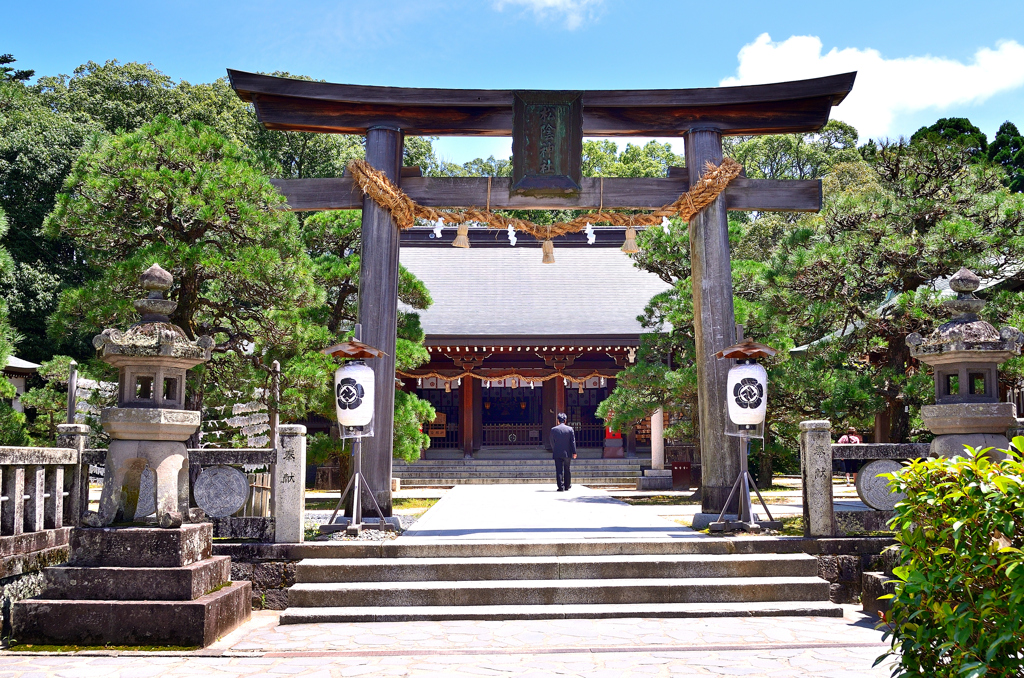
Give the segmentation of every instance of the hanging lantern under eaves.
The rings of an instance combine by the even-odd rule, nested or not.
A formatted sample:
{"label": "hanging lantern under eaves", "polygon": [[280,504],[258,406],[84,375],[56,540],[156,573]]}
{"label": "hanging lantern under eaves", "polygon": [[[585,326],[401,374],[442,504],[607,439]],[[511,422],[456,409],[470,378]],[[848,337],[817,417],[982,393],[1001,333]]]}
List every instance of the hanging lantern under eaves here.
{"label": "hanging lantern under eaves", "polygon": [[339,424],[345,427],[362,427],[370,424],[373,418],[374,400],[374,371],[362,361],[358,360],[347,363],[336,370],[334,383],[336,411]]}
{"label": "hanging lantern under eaves", "polygon": [[766,413],[767,389],[767,374],[765,368],[750,358],[739,362],[730,369],[727,379],[728,412],[730,419],[742,429],[753,429],[764,421]]}

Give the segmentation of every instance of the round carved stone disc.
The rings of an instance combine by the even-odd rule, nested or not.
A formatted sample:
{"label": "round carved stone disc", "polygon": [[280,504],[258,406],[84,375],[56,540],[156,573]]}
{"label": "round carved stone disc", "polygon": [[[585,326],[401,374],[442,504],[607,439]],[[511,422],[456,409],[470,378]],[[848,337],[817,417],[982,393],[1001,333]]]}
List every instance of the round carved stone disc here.
{"label": "round carved stone disc", "polygon": [[234,514],[242,508],[248,498],[250,489],[246,475],[241,471],[235,468],[227,466],[213,466],[204,468],[194,483],[193,492],[197,504],[208,516],[217,517],[224,517]]}
{"label": "round carved stone disc", "polygon": [[893,510],[896,504],[906,498],[904,493],[894,493],[890,490],[888,478],[878,477],[879,474],[893,473],[903,468],[902,464],[895,460],[877,460],[870,462],[860,469],[857,476],[856,489],[859,497],[869,507],[878,510]]}

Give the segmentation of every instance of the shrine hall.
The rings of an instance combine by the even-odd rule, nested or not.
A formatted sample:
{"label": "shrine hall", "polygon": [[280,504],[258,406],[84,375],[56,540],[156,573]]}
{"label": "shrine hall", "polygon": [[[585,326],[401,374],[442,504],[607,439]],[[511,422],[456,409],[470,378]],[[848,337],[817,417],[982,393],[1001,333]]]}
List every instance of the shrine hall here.
{"label": "shrine hall", "polygon": [[439,417],[425,429],[432,442],[424,457],[438,459],[477,456],[514,459],[549,457],[549,433],[558,411],[567,413],[582,458],[650,455],[650,421],[633,431],[609,432],[595,410],[614,388],[616,375],[635,359],[643,329],[637,318],[653,296],[669,288],[658,276],[634,267],[632,259],[618,249],[582,244],[558,248],[556,265],[543,264],[539,243],[511,246],[503,237],[465,249],[451,247],[455,228],[438,237],[403,243],[399,260],[425,284],[435,303],[420,315],[431,360],[414,371],[398,374],[406,389],[433,403]]}

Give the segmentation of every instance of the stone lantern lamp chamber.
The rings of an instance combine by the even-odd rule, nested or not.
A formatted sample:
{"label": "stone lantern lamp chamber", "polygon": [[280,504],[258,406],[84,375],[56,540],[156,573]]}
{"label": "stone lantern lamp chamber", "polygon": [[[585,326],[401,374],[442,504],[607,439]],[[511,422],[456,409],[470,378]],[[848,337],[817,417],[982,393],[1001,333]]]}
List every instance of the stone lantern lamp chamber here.
{"label": "stone lantern lamp chamber", "polygon": [[184,409],[185,380],[187,370],[210,359],[213,342],[207,335],[191,341],[182,329],[170,322],[169,316],[177,306],[177,301],[165,299],[164,294],[172,285],[174,277],[155,263],[140,276],[141,286],[150,293],[147,297],[133,301],[142,318],[125,332],[108,328],[92,339],[99,358],[119,369],[118,406],[104,409],[101,414],[102,426],[112,439],[109,446],[99,513],[86,515],[85,524],[96,527],[109,525],[116,521],[134,519],[139,501],[141,475],[148,466],[154,473],[156,519],[161,528],[175,528],[189,521],[189,460],[185,441],[198,430],[201,420],[200,412]]}
{"label": "stone lantern lamp chamber", "polygon": [[1006,434],[1009,429],[1017,427],[1015,404],[999,402],[998,366],[1021,352],[1024,336],[1017,328],[1005,326],[998,330],[977,315],[987,303],[973,295],[980,285],[980,277],[963,267],[950,280],[950,288],[957,293],[957,298],[943,301],[943,306],[959,315],[939,327],[926,338],[917,333],[908,335],[906,341],[912,356],[933,368],[935,388],[935,404],[922,407],[922,418],[926,427],[936,436],[931,444],[931,456],[963,456],[965,444],[977,449],[989,448],[1006,449],[1009,444]]}

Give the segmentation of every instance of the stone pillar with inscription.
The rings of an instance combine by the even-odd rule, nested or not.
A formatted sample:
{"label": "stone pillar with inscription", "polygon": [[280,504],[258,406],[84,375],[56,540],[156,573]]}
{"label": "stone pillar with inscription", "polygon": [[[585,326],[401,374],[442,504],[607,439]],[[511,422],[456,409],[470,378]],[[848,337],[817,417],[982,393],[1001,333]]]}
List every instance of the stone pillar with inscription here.
{"label": "stone pillar with inscription", "polygon": [[[701,493],[703,513],[716,515],[721,512],[739,471],[739,453],[737,439],[725,434],[727,408],[725,399],[727,376],[732,361],[716,359],[715,353],[735,343],[735,328],[726,201],[724,193],[689,221],[692,277],[702,475]],[[685,136],[685,157],[691,185],[696,185],[708,161],[719,165],[723,156],[720,130],[692,129]]]}
{"label": "stone pillar with inscription", "polygon": [[298,543],[304,540],[305,483],[304,478],[306,463],[306,427],[301,425],[280,425],[279,432],[281,444],[277,451],[277,462],[274,467],[274,493],[275,543]]}

